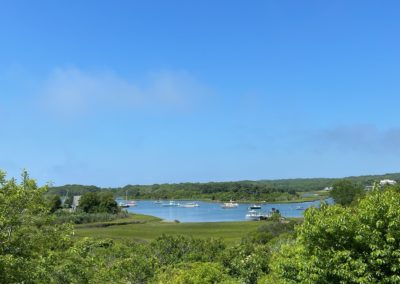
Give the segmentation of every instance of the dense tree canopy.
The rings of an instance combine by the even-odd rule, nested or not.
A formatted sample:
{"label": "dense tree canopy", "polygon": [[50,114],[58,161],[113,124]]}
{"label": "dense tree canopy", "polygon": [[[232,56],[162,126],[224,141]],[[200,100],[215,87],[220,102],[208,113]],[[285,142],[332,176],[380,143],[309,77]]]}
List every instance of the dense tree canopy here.
{"label": "dense tree canopy", "polygon": [[[123,187],[111,188],[101,188],[96,186],[74,185],[67,185],[50,188],[50,192],[54,194],[58,194],[62,196],[81,195],[88,192],[110,191],[115,197],[123,196],[127,193],[131,198],[138,199],[194,199],[225,200],[248,200],[274,202],[293,200],[299,198],[299,193],[311,191],[321,190],[326,187],[330,187],[336,182],[341,181],[341,179],[327,178],[311,178],[309,179],[293,179],[271,180],[249,181],[225,182],[191,183],[163,184],[143,185],[127,185]],[[387,179],[400,180],[400,174],[388,174],[382,175],[351,177],[345,179],[361,186],[371,185],[376,181],[382,179]]]}
{"label": "dense tree canopy", "polygon": [[6,180],[4,172],[0,172],[0,283],[23,283],[38,282],[48,271],[53,265],[59,255],[55,251],[63,248],[69,244],[69,238],[72,232],[69,227],[63,225],[59,226],[51,225],[49,213],[50,210],[48,202],[42,197],[46,187],[39,188],[36,184],[34,180],[30,179],[26,172],[23,173],[21,183],[17,183],[15,179]]}
{"label": "dense tree canopy", "polygon": [[59,195],[53,195],[49,197],[49,201],[50,213],[53,213],[62,207],[62,203]]}
{"label": "dense tree canopy", "polygon": [[80,209],[87,213],[110,213],[114,214],[119,212],[119,208],[117,203],[114,198],[111,192],[87,192],[81,196],[79,203],[79,209]]}
{"label": "dense tree canopy", "polygon": [[349,205],[358,198],[362,196],[364,193],[364,187],[359,184],[353,183],[352,181],[348,180],[341,180],[334,183],[332,191],[330,193],[331,197],[333,198],[336,203],[343,205]]}
{"label": "dense tree canopy", "polygon": [[299,227],[296,239],[283,247],[271,262],[273,272],[269,281],[274,281],[278,283],[400,283],[400,194],[396,188],[390,188],[383,191],[377,189],[362,199],[356,207],[343,207],[339,205],[329,206],[325,205],[321,209],[311,208],[306,211],[304,224]]}

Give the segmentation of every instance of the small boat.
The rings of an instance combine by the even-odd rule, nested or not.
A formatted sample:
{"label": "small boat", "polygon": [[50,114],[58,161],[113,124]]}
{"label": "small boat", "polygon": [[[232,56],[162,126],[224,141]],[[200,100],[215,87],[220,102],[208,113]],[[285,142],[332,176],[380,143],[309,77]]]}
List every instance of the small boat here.
{"label": "small boat", "polygon": [[135,206],[138,204],[134,201],[129,201],[125,203],[127,204],[126,205],[130,206],[128,207]]}
{"label": "small boat", "polygon": [[168,203],[163,203],[162,206],[165,207],[175,207],[179,206],[179,203],[174,202],[176,201],[171,201]]}
{"label": "small boat", "polygon": [[192,208],[199,207],[199,204],[192,202],[188,202],[190,203],[180,204],[179,203],[179,207],[188,208]]}
{"label": "small boat", "polygon": [[157,200],[153,202],[156,204],[162,204],[162,201],[161,200]]}
{"label": "small boat", "polygon": [[239,204],[235,202],[234,203],[231,199],[230,202],[224,203],[220,206],[224,209],[229,209],[236,208],[240,205]]}
{"label": "small boat", "polygon": [[129,208],[130,206],[134,206],[136,205],[135,201],[129,201],[128,203],[128,191],[126,191],[125,200],[125,202],[119,202],[118,205],[119,207],[124,208]]}
{"label": "small boat", "polygon": [[298,206],[297,205],[296,210],[304,210],[306,209],[302,206]]}
{"label": "small boat", "polygon": [[253,220],[260,220],[261,216],[262,216],[259,212],[254,210],[249,210],[251,211],[248,211],[246,215],[246,219]]}
{"label": "small boat", "polygon": [[261,205],[254,204],[250,206],[249,209],[253,210],[254,209],[261,209]]}
{"label": "small boat", "polygon": [[120,208],[128,208],[131,206],[128,204],[123,202],[119,202],[118,205]]}

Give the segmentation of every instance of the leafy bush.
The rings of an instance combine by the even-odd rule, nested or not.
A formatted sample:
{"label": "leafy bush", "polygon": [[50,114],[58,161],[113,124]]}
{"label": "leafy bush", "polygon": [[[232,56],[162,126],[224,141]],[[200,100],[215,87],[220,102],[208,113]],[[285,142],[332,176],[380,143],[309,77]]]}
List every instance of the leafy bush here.
{"label": "leafy bush", "polygon": [[272,276],[266,283],[273,281],[280,283],[390,283],[400,283],[400,193],[395,189],[389,188],[384,190],[375,190],[359,201],[357,207],[343,207],[339,205],[330,206],[324,205],[321,209],[311,208],[306,211],[304,224],[298,228],[297,237],[293,242],[283,246],[281,250],[276,254],[271,262]]}
{"label": "leafy bush", "polygon": [[237,279],[240,279],[242,283],[257,283],[258,278],[268,273],[268,268],[269,254],[267,246],[251,244],[252,243],[244,243],[225,250],[221,258],[221,262],[231,276]]}
{"label": "leafy bush", "polygon": [[331,196],[337,204],[345,205],[345,206],[349,205],[354,202],[360,197],[364,194],[364,190],[362,186],[358,184],[354,183],[349,180],[342,180],[334,183],[332,191],[330,193]]}
{"label": "leafy bush", "polygon": [[266,244],[274,238],[279,236],[283,234],[293,233],[295,225],[299,223],[295,221],[284,222],[286,223],[276,221],[274,222],[269,222],[261,226],[254,232],[250,232],[242,241],[243,244]]}
{"label": "leafy bush", "polygon": [[117,214],[103,213],[95,213],[89,214],[91,213],[77,212],[65,212],[59,211],[55,213],[56,217],[53,222],[57,224],[69,223],[78,224],[82,224],[98,222],[106,222],[111,221],[122,218],[126,218],[130,215],[126,212],[121,212]]}
{"label": "leafy bush", "polygon": [[169,283],[180,284],[215,284],[213,283],[229,284],[242,283],[227,274],[226,271],[222,265],[218,263],[206,262],[202,262],[198,263],[187,263],[181,264],[176,267],[172,267],[168,268],[163,272],[157,274],[156,278],[151,283],[165,284]]}
{"label": "leafy bush", "polygon": [[109,213],[114,214],[119,213],[120,209],[111,192],[88,192],[83,194],[80,199],[78,208],[86,213]]}
{"label": "leafy bush", "polygon": [[206,239],[198,239],[181,236],[163,235],[150,243],[151,250],[158,261],[160,265],[169,265],[181,262],[208,262],[216,260],[225,248],[225,244],[220,240]]}

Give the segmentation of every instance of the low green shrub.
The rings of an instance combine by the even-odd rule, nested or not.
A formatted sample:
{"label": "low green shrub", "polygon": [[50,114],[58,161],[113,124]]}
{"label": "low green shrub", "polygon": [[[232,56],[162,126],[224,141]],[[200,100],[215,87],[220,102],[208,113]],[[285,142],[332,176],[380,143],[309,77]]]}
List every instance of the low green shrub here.
{"label": "low green shrub", "polygon": [[73,212],[56,212],[54,222],[56,224],[70,223],[75,224],[84,224],[98,222],[107,222],[116,220],[117,219],[126,218],[130,215],[126,212],[121,212],[116,214],[106,213],[95,213]]}

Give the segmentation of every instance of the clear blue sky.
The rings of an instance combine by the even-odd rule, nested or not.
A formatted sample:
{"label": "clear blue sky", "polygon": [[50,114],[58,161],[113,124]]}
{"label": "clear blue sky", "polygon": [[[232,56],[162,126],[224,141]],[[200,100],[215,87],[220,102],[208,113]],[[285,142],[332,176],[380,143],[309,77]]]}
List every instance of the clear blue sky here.
{"label": "clear blue sky", "polygon": [[194,181],[215,181],[307,177],[334,177],[399,171],[400,143],[400,3],[396,1],[107,1],[25,1],[0,1],[0,112],[1,116],[0,165],[11,176],[18,176],[24,167],[40,182],[96,184],[102,186]]}

